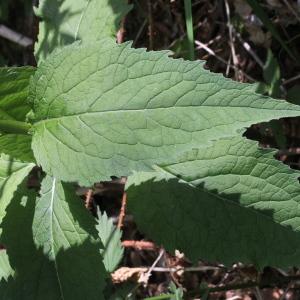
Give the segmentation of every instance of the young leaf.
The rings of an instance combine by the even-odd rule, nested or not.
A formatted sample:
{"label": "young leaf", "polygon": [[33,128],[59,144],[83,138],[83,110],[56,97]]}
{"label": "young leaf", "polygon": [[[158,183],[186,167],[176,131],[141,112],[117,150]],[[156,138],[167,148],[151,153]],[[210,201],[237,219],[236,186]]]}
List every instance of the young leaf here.
{"label": "young leaf", "polygon": [[[31,108],[26,101],[28,96],[29,84],[30,77],[34,74],[35,69],[31,67],[22,67],[20,68],[0,68],[0,118],[1,124],[6,125],[8,122],[13,121],[25,122],[27,115]],[[23,134],[14,133],[8,133],[2,130],[0,125],[0,147],[1,151],[18,159],[26,161],[34,161],[34,160],[31,148],[31,136]]]}
{"label": "young leaf", "polygon": [[48,175],[42,182],[41,192],[41,197],[37,200],[34,215],[32,229],[34,242],[38,249],[42,248],[45,256],[52,262],[55,269],[56,279],[59,285],[59,292],[61,295],[61,299],[101,299],[104,282],[106,275],[100,253],[101,242],[95,239],[97,235],[95,228],[95,222],[93,218],[85,208],[81,199],[76,196],[72,185],[60,182]]}
{"label": "young leaf", "polygon": [[133,213],[140,229],[159,244],[163,244],[170,251],[178,249],[194,260],[201,259],[212,261],[219,261],[229,265],[237,260],[246,263],[253,263],[260,267],[271,265],[281,267],[296,265],[300,263],[300,212],[299,208],[300,198],[300,187],[297,179],[299,172],[292,170],[273,158],[274,152],[269,150],[257,149],[256,142],[236,137],[217,141],[210,147],[195,149],[181,157],[176,164],[161,166],[156,173],[140,173],[129,178],[127,189],[129,211]]}
{"label": "young leaf", "polygon": [[106,271],[110,273],[114,271],[122,259],[124,250],[122,246],[121,241],[122,232],[117,228],[113,224],[112,220],[108,218],[105,212],[102,215],[101,211],[98,211],[98,223],[96,227],[98,234],[103,245],[103,249],[101,252]]}
{"label": "young leaf", "polygon": [[38,10],[36,8],[36,15],[43,19],[40,23],[38,41],[35,46],[35,56],[38,61],[44,60],[55,48],[70,44],[76,40],[89,41],[97,41],[104,37],[112,37],[116,35],[121,20],[128,12],[131,9],[126,0],[62,0],[41,0]]}
{"label": "young leaf", "polygon": [[55,177],[65,181],[77,181],[86,186],[98,181],[108,179],[111,175],[120,176],[130,175],[131,171],[152,170],[153,165],[163,163],[172,163],[178,154],[220,138],[237,135],[238,131],[252,124],[276,118],[300,115],[300,107],[259,95],[254,92],[254,86],[238,83],[208,71],[202,67],[203,63],[171,59],[166,52],[147,52],[143,49],[132,49],[129,44],[116,45],[112,40],[105,40],[99,43],[80,45],[76,44],[68,46],[52,55],[40,66],[31,83],[30,97],[34,103],[33,150],[38,163],[42,165],[44,170]]}
{"label": "young leaf", "polygon": [[22,183],[24,179],[35,165],[31,163],[24,163],[13,159],[7,155],[1,154],[0,157],[0,225],[2,220],[6,213],[6,209],[18,187],[18,185]]}
{"label": "young leaf", "polygon": [[[101,265],[102,260],[97,246],[91,244],[86,238],[83,243],[73,245],[67,249],[60,249],[54,261],[44,254],[42,248],[37,248],[34,242],[32,226],[36,194],[27,190],[24,184],[17,192],[14,197],[7,210],[7,214],[3,223],[3,232],[1,241],[7,249],[11,266],[16,270],[13,278],[9,278],[8,282],[0,282],[0,299],[45,300],[70,300],[83,299],[85,298],[99,300],[103,299],[102,292],[104,277],[104,271]],[[62,226],[67,225],[69,220],[62,222]],[[89,265],[86,264],[89,259]]]}

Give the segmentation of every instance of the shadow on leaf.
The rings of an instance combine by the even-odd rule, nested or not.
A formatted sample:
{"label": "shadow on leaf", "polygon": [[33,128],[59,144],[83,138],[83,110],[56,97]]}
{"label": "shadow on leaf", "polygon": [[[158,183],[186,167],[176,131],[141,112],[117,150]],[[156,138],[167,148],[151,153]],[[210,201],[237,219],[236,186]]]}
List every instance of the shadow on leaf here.
{"label": "shadow on leaf", "polygon": [[15,194],[14,198],[7,209],[7,214],[3,221],[2,228],[3,232],[1,241],[5,246],[10,259],[10,263],[15,271],[15,276],[6,282],[1,281],[1,292],[0,299],[41,299],[45,300],[66,299],[102,299],[102,292],[106,275],[99,251],[99,245],[88,240],[79,245],[73,245],[69,248],[65,250],[61,249],[56,256],[55,262],[50,260],[43,254],[42,249],[37,249],[33,241],[32,226],[35,204],[36,194],[26,189],[24,182],[23,185]]}
{"label": "shadow on leaf", "polygon": [[203,184],[196,187],[190,185],[175,178],[166,178],[157,173],[143,173],[134,175],[128,187],[128,208],[135,218],[140,229],[159,244],[165,245],[166,249],[172,252],[176,249],[184,252],[187,257],[195,261],[199,259],[211,261],[218,261],[229,265],[235,262],[252,263],[259,267],[263,267],[269,265],[281,267],[285,267],[300,263],[300,251],[299,247],[300,239],[300,233],[295,231],[289,226],[284,226],[278,223],[272,218],[273,210],[269,209],[260,210],[243,206],[239,202],[240,194],[221,194],[214,190],[207,190]]}

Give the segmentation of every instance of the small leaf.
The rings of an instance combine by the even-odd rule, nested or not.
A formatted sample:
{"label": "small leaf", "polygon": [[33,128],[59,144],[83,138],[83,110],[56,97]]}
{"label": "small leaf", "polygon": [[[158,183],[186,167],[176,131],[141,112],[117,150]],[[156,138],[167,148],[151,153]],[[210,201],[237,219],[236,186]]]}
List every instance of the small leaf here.
{"label": "small leaf", "polygon": [[[25,122],[26,116],[31,109],[27,101],[30,77],[35,73],[35,69],[31,67],[23,67],[19,68],[0,68],[0,121],[12,120]],[[8,134],[3,131],[0,135],[0,148],[2,152],[21,160],[26,161],[34,161],[33,154],[31,148],[31,136],[20,134]]]}
{"label": "small leaf", "polygon": [[278,118],[300,115],[300,107],[256,94],[253,86],[236,82],[205,70],[202,62],[194,62],[172,59],[167,56],[167,52],[147,52],[143,49],[132,49],[128,43],[119,45],[109,39],[98,43],[68,46],[52,55],[39,67],[31,84],[31,100],[34,104],[33,135],[32,147],[37,161],[46,172],[63,181],[79,181],[80,185],[88,186],[96,182],[109,179],[111,175],[120,176],[127,176],[133,171],[149,171],[156,164],[173,162],[179,154],[221,138],[242,134],[244,128],[252,124]]}
{"label": "small leaf", "polygon": [[195,149],[185,154],[174,164],[161,166],[156,173],[138,173],[128,179],[127,191],[128,199],[128,208],[133,214],[138,224],[139,228],[158,243],[163,245],[170,251],[180,250],[193,260],[202,259],[212,261],[218,261],[229,265],[237,261],[256,264],[258,267],[271,266],[285,267],[300,264],[300,258],[300,220],[299,216],[300,190],[297,178],[300,173],[292,170],[273,158],[274,152],[269,150],[257,149],[256,142],[236,137],[217,141],[212,146]]}
{"label": "small leaf", "polygon": [[59,285],[59,290],[57,291],[60,295],[61,299],[102,299],[102,292],[106,275],[100,253],[101,242],[97,239],[97,233],[95,229],[95,221],[85,208],[81,199],[76,196],[72,185],[60,182],[48,176],[42,181],[41,196],[37,201],[34,214],[32,229],[34,242],[38,249],[42,249],[45,256],[52,264],[55,270],[55,279]]}
{"label": "small leaf", "polygon": [[121,241],[122,232],[117,228],[113,224],[112,220],[108,218],[105,212],[102,215],[101,211],[98,211],[98,223],[96,227],[98,234],[103,245],[103,249],[101,252],[106,271],[110,273],[114,271],[120,262],[123,256],[124,250],[122,246]]}
{"label": "small leaf", "polygon": [[40,23],[38,41],[35,46],[35,55],[38,61],[44,60],[55,48],[64,46],[72,43],[76,40],[89,41],[96,41],[104,37],[111,37],[115,36],[120,24],[121,19],[127,14],[130,8],[126,0],[62,0],[41,0],[38,9],[36,9],[36,15],[43,19]]}

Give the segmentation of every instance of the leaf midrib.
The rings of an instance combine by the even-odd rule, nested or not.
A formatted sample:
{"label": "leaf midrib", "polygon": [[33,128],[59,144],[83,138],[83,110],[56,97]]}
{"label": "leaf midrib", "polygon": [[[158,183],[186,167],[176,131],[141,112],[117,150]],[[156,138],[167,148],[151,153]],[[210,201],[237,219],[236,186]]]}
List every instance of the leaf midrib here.
{"label": "leaf midrib", "polygon": [[51,190],[50,210],[50,225],[51,243],[51,250],[55,267],[55,270],[57,277],[59,287],[61,296],[61,299],[64,300],[64,296],[61,283],[57,265],[55,252],[54,249],[54,243],[53,224],[54,206],[54,198],[56,186],[56,178],[53,178],[53,180]]}
{"label": "leaf midrib", "polygon": [[[121,109],[113,110],[97,111],[83,112],[70,115],[66,115],[58,117],[52,117],[39,120],[33,123],[36,125],[42,123],[61,120],[62,119],[78,117],[88,115],[100,114],[123,113],[130,113],[135,112],[137,113],[155,111],[159,110],[184,109],[194,109],[199,108],[199,109],[207,107],[218,109],[217,108],[227,109],[231,111],[235,108],[244,109],[264,110],[273,111],[278,111],[283,114],[283,112],[288,113],[289,117],[294,117],[299,116],[300,108],[297,114],[297,110],[287,109],[280,109],[264,108],[241,106],[215,105],[217,106],[211,105],[191,105],[189,106],[183,106],[161,107],[153,108],[133,109],[129,109],[119,110]],[[270,117],[270,119],[276,119],[275,115],[274,118]]]}

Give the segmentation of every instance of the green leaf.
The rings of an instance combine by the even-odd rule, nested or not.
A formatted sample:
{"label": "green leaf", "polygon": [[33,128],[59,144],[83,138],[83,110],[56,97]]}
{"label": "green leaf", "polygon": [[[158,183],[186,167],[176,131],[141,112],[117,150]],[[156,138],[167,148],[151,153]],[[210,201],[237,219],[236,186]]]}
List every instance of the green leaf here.
{"label": "green leaf", "polygon": [[[30,77],[35,73],[35,69],[31,67],[22,67],[20,68],[0,68],[0,121],[2,121],[4,125],[10,122],[23,122],[26,120],[26,116],[31,109],[27,101]],[[31,148],[31,136],[22,134],[9,134],[3,131],[0,131],[0,151],[21,160],[28,161],[34,161],[34,160]]]}
{"label": "green leaf", "polygon": [[[98,248],[91,249],[91,243],[85,239],[84,243],[74,245],[70,248],[65,250],[61,249],[57,254],[55,262],[44,255],[41,248],[37,249],[34,243],[32,227],[33,217],[35,206],[35,193],[27,190],[24,184],[17,192],[13,200],[7,210],[7,214],[2,226],[3,232],[1,241],[7,249],[11,266],[16,270],[14,277],[5,282],[0,282],[0,299],[7,300],[30,300],[34,299],[39,300],[69,300],[83,299],[85,298],[99,300],[103,299],[101,293],[103,282],[103,272],[101,272],[101,259]],[[87,258],[93,261],[87,268]],[[64,221],[61,225],[65,225]]]}
{"label": "green leaf", "polygon": [[169,290],[175,295],[170,299],[173,300],[181,300],[185,299],[182,297],[184,296],[183,293],[183,289],[181,288],[177,288],[175,284],[173,283],[175,282],[171,282],[169,288]]}
{"label": "green leaf", "polygon": [[[7,155],[1,154],[0,157],[0,225],[2,221],[6,214],[6,209],[9,204],[13,198],[16,191],[19,185],[23,182],[25,178],[34,166],[34,164],[26,163],[21,162],[13,159]],[[6,281],[10,275],[11,277],[14,273],[9,263],[7,255],[6,250],[0,248],[0,281],[3,277]],[[1,234],[1,228],[0,231]]]}
{"label": "green leaf", "polygon": [[32,137],[31,135],[15,134],[4,134],[0,136],[0,147],[1,151],[14,157],[26,162],[32,162],[35,160],[34,159],[31,147]]}
{"label": "green leaf", "polygon": [[9,277],[14,275],[14,271],[11,267],[9,263],[9,259],[7,255],[7,253],[5,249],[1,249],[0,252],[0,281],[4,279],[4,280],[8,280]]}
{"label": "green leaf", "polygon": [[30,77],[34,74],[35,70],[33,67],[18,67],[13,68],[0,68],[0,120],[11,120],[24,121],[28,112],[29,112],[31,108],[27,103],[26,100],[28,96],[29,83]]}
{"label": "green leaf", "polygon": [[102,215],[101,211],[98,211],[98,222],[96,228],[101,241],[104,247],[101,251],[102,256],[106,271],[110,273],[114,271],[120,262],[123,256],[124,250],[122,246],[121,241],[122,231],[117,228],[113,225],[112,220],[108,218],[105,212]]}
{"label": "green leaf", "polygon": [[159,244],[164,245],[168,251],[180,250],[193,260],[202,259],[210,261],[219,261],[228,265],[238,261],[256,264],[259,268],[270,265],[281,267],[296,265],[300,264],[300,220],[299,216],[300,188],[297,178],[300,173],[292,170],[273,158],[274,152],[269,150],[257,149],[257,143],[237,137],[215,141],[212,146],[195,149],[185,154],[174,164],[161,166],[156,173],[138,173],[128,179],[127,191],[129,211],[134,215],[140,229]]}
{"label": "green leaf", "polygon": [[38,248],[42,248],[44,254],[53,264],[55,279],[60,287],[56,292],[60,295],[60,299],[102,299],[102,292],[106,275],[100,253],[101,242],[97,239],[97,233],[95,227],[95,220],[85,208],[82,200],[77,197],[71,184],[62,183],[48,176],[42,181],[41,196],[37,201],[34,214],[32,229],[34,242]]}
{"label": "green leaf", "polygon": [[213,140],[236,135],[252,124],[277,118],[300,115],[300,107],[259,95],[254,92],[255,86],[238,83],[203,69],[203,62],[193,62],[172,59],[167,56],[167,52],[147,52],[143,49],[132,49],[128,43],[119,45],[110,40],[105,40],[99,43],[81,45],[75,44],[53,54],[40,66],[31,83],[30,97],[34,104],[33,149],[37,161],[46,172],[63,181],[78,181],[83,185],[88,186],[101,180],[109,179],[111,175],[120,176],[127,176],[133,171],[152,170],[153,165],[163,163],[172,163],[178,154],[208,143]]}
{"label": "green leaf", "polygon": [[0,225],[6,213],[6,209],[12,198],[14,194],[17,189],[18,185],[22,183],[24,179],[35,165],[31,163],[25,163],[15,160],[10,157],[6,155],[2,154],[0,157]]}
{"label": "green leaf", "polygon": [[50,261],[46,260],[41,250],[37,250],[33,242],[32,231],[31,227],[32,223],[35,201],[35,193],[28,191],[24,182],[19,188],[14,195],[14,197],[7,209],[7,213],[1,227],[3,232],[1,238],[1,243],[5,245],[10,260],[10,264],[16,271],[13,278],[10,277],[7,282],[2,281],[0,284],[0,300],[35,299],[40,299],[53,300],[60,299],[58,291],[59,289],[58,284],[55,280],[55,270]]}
{"label": "green leaf", "polygon": [[104,37],[114,37],[117,31],[121,20],[128,12],[131,9],[126,0],[41,0],[38,10],[36,8],[36,15],[43,19],[40,23],[38,41],[35,46],[35,55],[38,61],[44,60],[55,48],[64,46],[72,43],[76,40],[89,41],[96,41]]}

